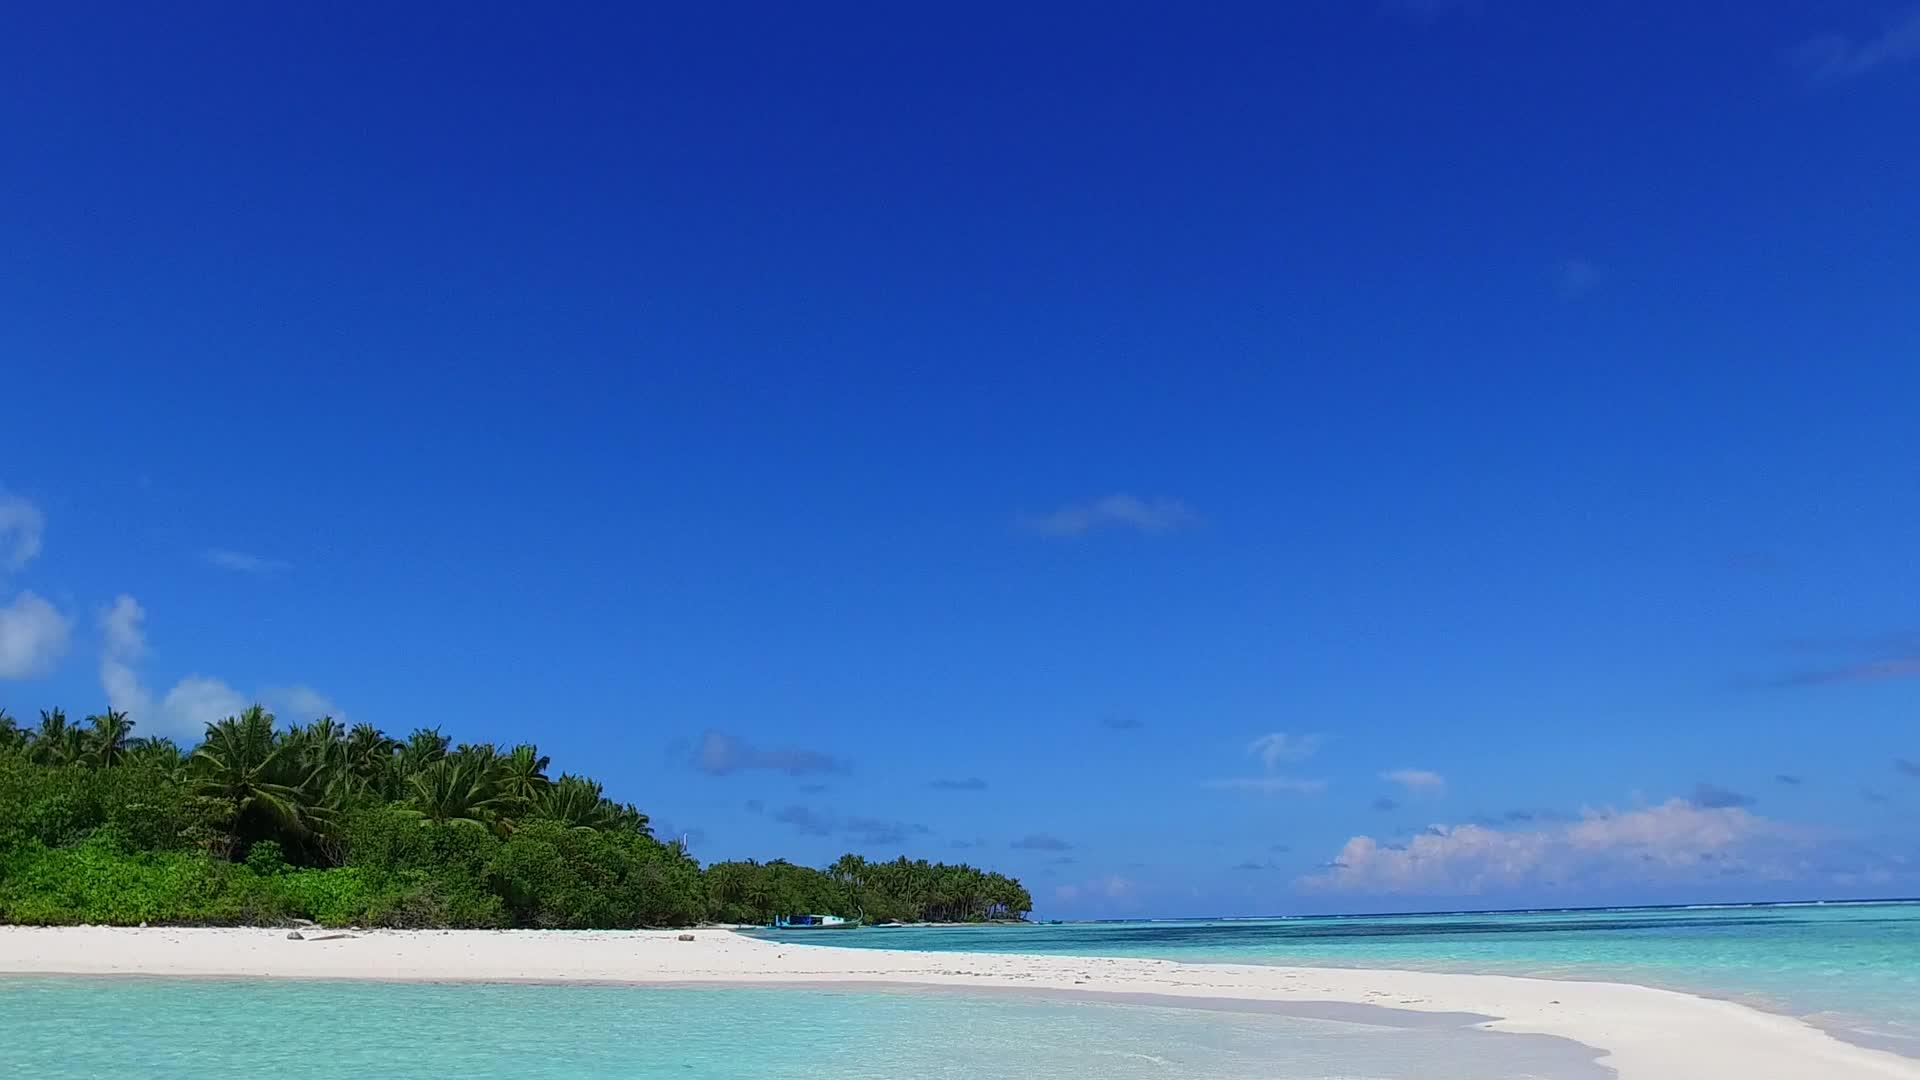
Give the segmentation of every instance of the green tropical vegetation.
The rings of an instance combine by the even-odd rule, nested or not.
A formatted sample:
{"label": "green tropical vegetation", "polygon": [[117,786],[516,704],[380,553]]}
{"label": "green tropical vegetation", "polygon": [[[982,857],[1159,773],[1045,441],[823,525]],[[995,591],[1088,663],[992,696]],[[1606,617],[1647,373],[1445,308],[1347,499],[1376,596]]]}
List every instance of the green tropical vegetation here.
{"label": "green tropical vegetation", "polygon": [[329,717],[285,727],[258,705],[209,726],[197,747],[134,735],[135,722],[111,709],[74,723],[59,709],[45,710],[28,726],[0,708],[0,924],[270,924],[296,918],[339,926],[609,928],[688,925],[705,921],[765,923],[777,915],[817,913],[879,921],[971,921],[1025,917],[1032,898],[1016,879],[973,867],[901,859],[875,863],[850,853],[823,870],[778,860],[722,862],[702,867],[681,842],[655,838],[646,813],[608,797],[599,782],[574,774],[553,775],[549,758],[532,745],[453,744],[437,729],[418,729],[401,741],[365,723],[348,728]]}

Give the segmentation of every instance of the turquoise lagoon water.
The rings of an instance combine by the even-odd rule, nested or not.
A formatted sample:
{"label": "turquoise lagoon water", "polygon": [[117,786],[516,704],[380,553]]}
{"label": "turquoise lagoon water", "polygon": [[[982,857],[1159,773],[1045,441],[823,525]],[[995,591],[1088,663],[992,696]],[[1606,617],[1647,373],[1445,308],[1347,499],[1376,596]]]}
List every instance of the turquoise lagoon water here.
{"label": "turquoise lagoon water", "polygon": [[1187,961],[1287,964],[1484,972],[1631,982],[1733,999],[1805,1018],[1843,1037],[1920,1057],[1920,902],[1857,904],[1782,905],[1500,913],[889,929],[789,933],[779,940],[874,948],[1150,957]]}
{"label": "turquoise lagoon water", "polygon": [[1357,1013],[1410,1027],[1300,1017],[960,993],[525,985],[432,985],[370,982],[202,981],[36,977],[0,980],[0,1074],[47,1080],[215,1080],[379,1078],[612,1080],[616,1078],[851,1080],[1076,1080],[1542,1080],[1603,1080],[1591,1051],[1562,1039],[1471,1031],[1461,1017],[1426,1018],[1381,1010]]}

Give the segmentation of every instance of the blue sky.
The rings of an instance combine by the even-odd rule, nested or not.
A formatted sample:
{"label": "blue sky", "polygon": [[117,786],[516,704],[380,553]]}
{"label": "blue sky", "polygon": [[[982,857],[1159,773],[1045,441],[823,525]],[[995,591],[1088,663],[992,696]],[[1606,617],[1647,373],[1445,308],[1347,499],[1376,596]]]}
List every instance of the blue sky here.
{"label": "blue sky", "polygon": [[712,858],[898,853],[967,859],[1020,872],[1048,915],[1251,913],[1920,893],[1920,246],[1920,9],[1890,5],[1540,5],[1415,3],[1135,7],[657,11],[476,5],[362,13],[229,8],[13,12],[0,39],[0,127],[8,131],[0,258],[0,702],[16,714],[130,705],[144,733],[182,732],[242,700],[472,739],[536,738],[562,768],[592,773]]}

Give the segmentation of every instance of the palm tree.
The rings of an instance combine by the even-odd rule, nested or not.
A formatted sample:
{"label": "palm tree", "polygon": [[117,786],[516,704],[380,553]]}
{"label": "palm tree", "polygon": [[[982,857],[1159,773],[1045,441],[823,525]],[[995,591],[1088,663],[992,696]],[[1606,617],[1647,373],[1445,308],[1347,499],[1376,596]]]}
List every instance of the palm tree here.
{"label": "palm tree", "polygon": [[389,757],[399,748],[400,744],[371,724],[362,723],[354,725],[346,737],[347,755],[350,763],[357,768],[374,759]]}
{"label": "palm tree", "polygon": [[357,790],[370,790],[388,799],[397,794],[395,756],[401,744],[370,724],[362,723],[354,726],[346,740],[344,756],[346,768]]}
{"label": "palm tree", "polygon": [[491,743],[461,743],[447,757],[466,762],[477,767],[491,776],[495,774],[503,755],[498,747]]}
{"label": "palm tree", "polygon": [[574,828],[585,829],[600,829],[615,825],[615,808],[604,798],[602,786],[596,781],[564,773],[560,779],[544,792],[538,804],[539,813]]}
{"label": "palm tree", "polygon": [[325,780],[345,771],[347,746],[344,726],[330,717],[322,717],[302,726],[290,726],[281,737],[288,746],[289,752],[299,759],[308,769],[323,772]]}
{"label": "palm tree", "polygon": [[185,765],[186,757],[178,746],[170,739],[162,737],[143,737],[130,740],[127,744],[125,757],[128,764],[154,767],[175,774]]}
{"label": "palm tree", "polygon": [[399,750],[399,764],[402,777],[409,777],[435,762],[445,758],[448,752],[449,740],[438,728],[418,728],[413,731]]}
{"label": "palm tree", "polygon": [[500,759],[498,767],[499,782],[502,793],[526,806],[532,806],[552,784],[545,771],[550,766],[550,757],[540,754],[534,744],[519,744]]}
{"label": "palm tree", "polygon": [[30,738],[30,752],[35,763],[53,766],[68,764],[81,760],[85,750],[83,732],[78,728],[70,725],[63,710],[55,708],[40,711],[40,723]]}
{"label": "palm tree", "polygon": [[864,882],[867,869],[867,860],[859,855],[850,853],[842,856],[829,867],[829,872],[844,883],[856,886]]}
{"label": "palm tree", "polygon": [[28,733],[19,727],[16,721],[4,708],[0,708],[0,752],[22,748],[27,745]]}
{"label": "palm tree", "polygon": [[238,716],[207,725],[204,741],[189,757],[192,791],[197,795],[221,800],[231,807],[235,838],[246,842],[283,836],[296,843],[321,830],[328,822],[325,808],[317,805],[313,789],[314,772],[301,761],[291,740],[280,738],[274,730],[274,717],[258,704],[249,707]]}
{"label": "palm tree", "polygon": [[477,761],[462,757],[448,757],[433,762],[409,777],[408,809],[427,823],[493,828],[500,822],[501,798],[487,770]]}
{"label": "palm tree", "polygon": [[126,755],[130,735],[134,725],[126,713],[109,708],[106,712],[87,717],[86,722],[89,726],[86,736],[86,759],[96,766],[109,767],[122,763]]}
{"label": "palm tree", "polygon": [[345,757],[347,731],[343,724],[329,716],[324,716],[297,730],[307,745],[308,752],[331,764]]}
{"label": "palm tree", "polygon": [[649,816],[632,803],[616,803],[611,800],[603,800],[609,820],[607,827],[641,834],[651,838],[652,834]]}

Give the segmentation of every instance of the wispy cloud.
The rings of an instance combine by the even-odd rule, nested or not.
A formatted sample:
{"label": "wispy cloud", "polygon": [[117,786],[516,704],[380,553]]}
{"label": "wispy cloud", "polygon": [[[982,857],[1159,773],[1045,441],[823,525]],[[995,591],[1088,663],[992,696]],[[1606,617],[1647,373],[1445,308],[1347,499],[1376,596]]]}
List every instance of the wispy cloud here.
{"label": "wispy cloud", "polygon": [[821,837],[840,835],[850,843],[867,847],[903,844],[913,838],[929,835],[933,830],[923,824],[859,816],[842,818],[830,810],[792,803],[769,813],[762,800],[754,799],[744,804],[749,813],[768,816],[774,822],[788,826],[805,835]]}
{"label": "wispy cloud", "polygon": [[290,569],[290,564],[280,560],[271,559],[244,552],[220,548],[209,548],[202,552],[203,561],[216,568],[245,574],[262,575],[276,574]]}
{"label": "wispy cloud", "polygon": [[929,786],[937,790],[974,792],[986,790],[989,786],[986,781],[977,777],[970,777],[961,779],[943,778],[932,781]]}
{"label": "wispy cloud", "polygon": [[1165,497],[1147,498],[1122,493],[1065,505],[1048,513],[1022,515],[1019,521],[1024,528],[1042,535],[1071,538],[1109,529],[1124,529],[1154,534],[1171,532],[1197,523],[1199,518],[1183,501]]}
{"label": "wispy cloud", "polygon": [[1908,777],[1920,779],[1920,763],[1906,758],[1897,758],[1894,763],[1896,771]]}
{"label": "wispy cloud", "polygon": [[923,824],[864,817],[850,817],[846,822],[843,831],[853,843],[867,846],[896,845],[907,843],[912,839],[930,834],[931,830]]}
{"label": "wispy cloud", "polygon": [[1810,835],[1738,807],[1706,808],[1682,798],[1626,812],[1592,811],[1570,823],[1523,829],[1504,829],[1475,825],[1437,825],[1401,844],[1386,844],[1366,835],[1353,837],[1321,872],[1301,879],[1303,887],[1335,891],[1471,896],[1489,889],[1528,886],[1573,887],[1601,877],[1611,882],[1657,880],[1682,881],[1739,873],[1767,877],[1784,876],[1788,865],[1781,857],[1811,843]]}
{"label": "wispy cloud", "polygon": [[1804,781],[1803,777],[1795,775],[1781,773],[1783,774],[1776,774],[1774,778],[1776,782],[1784,785],[1795,786],[1801,785]]}
{"label": "wispy cloud", "polygon": [[1246,749],[1248,755],[1257,759],[1269,770],[1277,768],[1280,764],[1304,760],[1314,755],[1325,743],[1325,737],[1317,734],[1295,735],[1277,732],[1261,735],[1250,741]]}
{"label": "wispy cloud", "polygon": [[1099,722],[1102,727],[1116,731],[1130,731],[1144,728],[1144,722],[1132,715],[1115,713],[1109,713],[1101,717]]}
{"label": "wispy cloud", "polygon": [[1012,842],[1010,846],[1016,849],[1053,852],[1069,851],[1074,845],[1048,833],[1031,833]]}
{"label": "wispy cloud", "polygon": [[1783,643],[1795,654],[1816,657],[1825,662],[1767,680],[1771,686],[1793,688],[1880,682],[1920,677],[1920,632],[1908,631],[1886,633],[1798,638]]}
{"label": "wispy cloud", "polygon": [[1498,825],[1529,824],[1535,822],[1560,822],[1574,820],[1576,816],[1560,811],[1548,809],[1516,808],[1507,810],[1496,816],[1480,815],[1473,818],[1472,823],[1486,825]]}
{"label": "wispy cloud", "polygon": [[30,591],[22,591],[9,603],[0,607],[0,678],[13,679],[39,678],[51,673],[68,650],[72,620],[44,598]]}
{"label": "wispy cloud", "polygon": [[1371,805],[1371,809],[1378,812],[1391,812],[1399,809],[1399,803],[1393,798],[1383,796],[1374,800]]}
{"label": "wispy cloud", "polygon": [[1752,806],[1755,800],[1752,796],[1701,780],[1695,786],[1689,800],[1695,806],[1708,809],[1717,809]]}
{"label": "wispy cloud", "polygon": [[835,831],[836,823],[831,816],[802,805],[789,805],[774,812],[771,816],[774,821],[791,826],[804,833],[821,836],[830,835]]}
{"label": "wispy cloud", "polygon": [[1859,77],[1880,69],[1920,58],[1920,7],[1912,7],[1892,17],[1878,32],[1857,38],[1843,33],[1827,33],[1811,39],[1790,50],[1789,59],[1815,82],[1826,83]]}
{"label": "wispy cloud", "polygon": [[1430,770],[1411,768],[1398,768],[1379,773],[1380,779],[1399,785],[1410,794],[1436,794],[1445,790],[1445,780],[1439,773]]}
{"label": "wispy cloud", "polygon": [[1780,686],[1811,686],[1884,681],[1920,677],[1920,655],[1901,655],[1799,673],[1777,680]]}
{"label": "wispy cloud", "polygon": [[1203,786],[1210,789],[1251,792],[1262,794],[1320,794],[1328,789],[1328,781],[1321,779],[1305,779],[1274,776],[1229,778],[1206,781]]}
{"label": "wispy cloud", "polygon": [[1300,761],[1312,756],[1327,740],[1318,734],[1297,735],[1273,732],[1253,738],[1245,748],[1246,755],[1259,761],[1267,773],[1263,776],[1231,778],[1206,781],[1202,786],[1216,790],[1228,790],[1268,794],[1316,794],[1327,790],[1327,781],[1274,775],[1281,764]]}
{"label": "wispy cloud", "polygon": [[23,498],[0,493],[0,572],[11,572],[21,570],[41,552],[45,522],[44,515],[36,505]]}
{"label": "wispy cloud", "polygon": [[773,771],[796,776],[844,771],[846,765],[837,758],[822,751],[798,747],[758,748],[740,737],[710,729],[702,734],[691,760],[699,770],[713,776],[724,776],[747,771]]}

